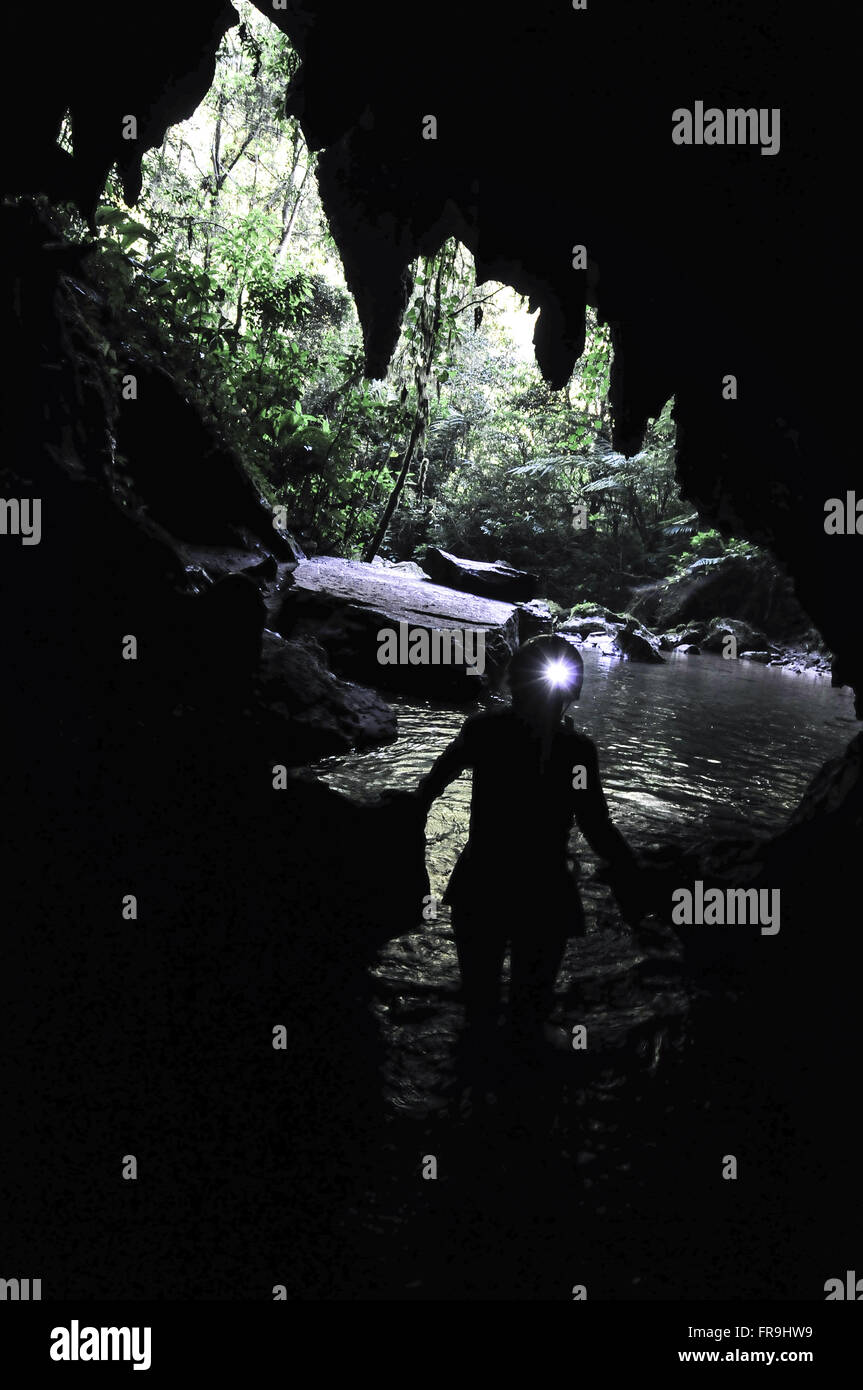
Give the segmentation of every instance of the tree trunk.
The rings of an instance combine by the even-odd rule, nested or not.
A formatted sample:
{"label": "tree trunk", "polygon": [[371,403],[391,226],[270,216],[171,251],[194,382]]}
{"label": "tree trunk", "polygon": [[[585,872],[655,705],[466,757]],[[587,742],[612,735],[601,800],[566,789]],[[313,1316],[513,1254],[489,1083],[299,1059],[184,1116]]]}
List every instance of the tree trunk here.
{"label": "tree trunk", "polygon": [[391,519],[395,511],[409,472],[415,450],[424,428],[424,421],[419,414],[414,422],[397,481],[389,496],[380,522],[374,536],[363,553],[363,560],[368,563],[375,557],[383,541]]}
{"label": "tree trunk", "polygon": [[428,382],[434,360],[440,327],[445,254],[442,249],[435,278],[434,301],[428,335],[424,339],[425,351],[415,370],[417,393],[417,409],[399,476],[387,502],[381,521],[374,536],[365,550],[363,557],[366,562],[370,562],[376,554],[382,542],[406,481],[417,445],[422,438],[426,427],[429,412],[428,395]]}
{"label": "tree trunk", "polygon": [[236,312],[233,328],[234,334],[239,336],[242,323],[244,300],[245,283],[241,282],[238,293]]}
{"label": "tree trunk", "polygon": [[298,212],[303,199],[304,191],[311,167],[311,162],[309,162],[299,186],[292,210],[286,220],[288,200],[286,200],[283,210],[283,231],[273,259],[278,261],[283,259],[292,234]]}

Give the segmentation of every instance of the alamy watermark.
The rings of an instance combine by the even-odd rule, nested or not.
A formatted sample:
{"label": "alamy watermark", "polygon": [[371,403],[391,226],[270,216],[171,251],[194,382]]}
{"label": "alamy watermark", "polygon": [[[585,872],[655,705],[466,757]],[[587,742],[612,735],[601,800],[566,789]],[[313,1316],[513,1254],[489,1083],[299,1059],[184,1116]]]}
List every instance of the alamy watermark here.
{"label": "alamy watermark", "polygon": [[40,1301],[42,1296],[41,1289],[41,1279],[19,1278],[4,1279],[0,1277],[0,1301]]}
{"label": "alamy watermark", "polygon": [[481,629],[440,629],[412,628],[403,620],[398,626],[398,632],[393,628],[380,629],[377,634],[378,647],[377,660],[381,665],[465,665],[467,675],[483,676],[485,669],[485,631]]}
{"label": "alamy watermark", "polygon": [[672,141],[678,145],[761,145],[761,155],[777,155],[780,148],[780,108],[742,108],[722,109],[710,107],[705,110],[704,101],[696,100],[693,112],[686,108],[676,108],[672,114]]}
{"label": "alamy watermark", "polygon": [[827,499],[824,504],[825,513],[824,530],[827,535],[845,534],[850,535],[858,534],[863,535],[863,496],[859,499],[854,491],[847,491],[845,499],[835,498]]}
{"label": "alamy watermark", "polygon": [[9,534],[19,536],[23,545],[39,545],[41,538],[41,499],[37,498],[6,499],[0,498],[0,536]]}
{"label": "alamy watermark", "polygon": [[151,1328],[80,1326],[78,1319],[72,1319],[70,1327],[58,1326],[52,1329],[51,1336],[50,1358],[56,1361],[132,1361],[134,1371],[149,1369],[151,1364]]}
{"label": "alamy watermark", "polygon": [[780,929],[780,889],[709,888],[705,892],[703,880],[696,880],[692,889],[680,888],[672,892],[673,911],[671,920],[673,925],[725,925],[746,924],[761,925],[761,935],[776,935]]}
{"label": "alamy watermark", "polygon": [[832,1278],[827,1280],[824,1285],[825,1301],[863,1301],[863,1278],[858,1279],[854,1270],[846,1270],[844,1282],[841,1278]]}

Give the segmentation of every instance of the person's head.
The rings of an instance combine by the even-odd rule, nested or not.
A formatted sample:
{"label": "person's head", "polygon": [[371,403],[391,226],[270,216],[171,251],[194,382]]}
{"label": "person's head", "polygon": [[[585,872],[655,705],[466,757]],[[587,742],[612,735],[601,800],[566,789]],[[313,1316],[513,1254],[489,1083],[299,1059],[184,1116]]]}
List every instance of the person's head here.
{"label": "person's head", "polygon": [[558,635],[541,635],[531,639],[519,647],[509,663],[507,677],[514,710],[534,724],[558,723],[567,705],[579,698],[583,679],[583,661],[575,646]]}

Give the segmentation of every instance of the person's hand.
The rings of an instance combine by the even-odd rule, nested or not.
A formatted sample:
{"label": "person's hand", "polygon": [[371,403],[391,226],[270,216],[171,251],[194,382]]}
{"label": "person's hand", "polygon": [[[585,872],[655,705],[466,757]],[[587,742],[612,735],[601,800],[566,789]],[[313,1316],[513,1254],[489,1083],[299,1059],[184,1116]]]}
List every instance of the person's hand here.
{"label": "person's hand", "polygon": [[617,873],[612,877],[611,884],[613,892],[622,916],[627,925],[634,929],[639,926],[647,910],[647,904],[645,900],[643,877],[640,869],[628,868]]}

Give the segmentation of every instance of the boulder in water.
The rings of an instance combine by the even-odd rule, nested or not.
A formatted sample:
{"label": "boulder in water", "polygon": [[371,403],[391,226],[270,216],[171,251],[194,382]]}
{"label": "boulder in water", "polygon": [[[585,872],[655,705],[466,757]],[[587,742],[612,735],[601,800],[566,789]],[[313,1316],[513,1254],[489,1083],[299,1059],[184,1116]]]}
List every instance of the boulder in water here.
{"label": "boulder in water", "polygon": [[621,625],[595,616],[567,621],[556,630],[569,639],[582,640],[587,646],[591,646],[608,656],[624,656],[627,660],[661,664],[665,659],[660,655],[661,640],[629,618]]}
{"label": "boulder in water", "polygon": [[616,634],[614,641],[619,651],[629,660],[650,663],[660,663],[664,661],[659,649],[659,639],[645,629],[636,625],[631,618]]}

